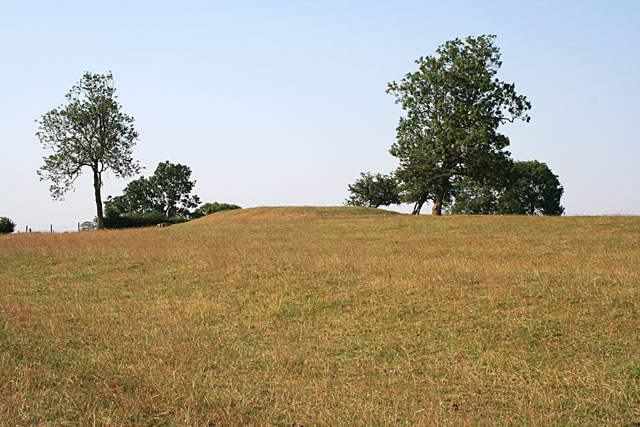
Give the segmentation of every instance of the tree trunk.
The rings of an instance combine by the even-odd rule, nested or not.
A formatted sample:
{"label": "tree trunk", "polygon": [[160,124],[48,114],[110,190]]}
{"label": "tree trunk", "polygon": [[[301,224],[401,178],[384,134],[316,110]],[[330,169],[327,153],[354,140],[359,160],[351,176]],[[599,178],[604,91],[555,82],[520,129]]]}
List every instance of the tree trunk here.
{"label": "tree trunk", "polygon": [[97,229],[105,229],[104,224],[103,209],[101,197],[101,177],[96,166],[93,171],[94,177],[94,184],[95,198],[97,210],[97,223],[96,225]]}
{"label": "tree trunk", "polygon": [[436,196],[432,208],[432,215],[434,215],[438,216],[442,215],[442,207],[441,200],[440,198]]}
{"label": "tree trunk", "polygon": [[412,211],[412,215],[419,215],[420,213],[420,211],[425,201],[423,200],[419,200],[421,201],[416,202]]}

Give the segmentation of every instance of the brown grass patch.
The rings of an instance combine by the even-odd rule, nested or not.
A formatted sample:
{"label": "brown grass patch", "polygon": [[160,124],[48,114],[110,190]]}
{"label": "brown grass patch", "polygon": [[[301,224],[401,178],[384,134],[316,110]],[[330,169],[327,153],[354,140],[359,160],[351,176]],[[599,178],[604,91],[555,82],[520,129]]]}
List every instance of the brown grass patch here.
{"label": "brown grass patch", "polygon": [[220,213],[175,227],[118,231],[0,236],[0,424],[159,424],[182,425],[223,424],[291,425],[404,424],[630,424],[640,422],[640,262],[640,219],[633,217],[548,218],[510,217],[414,217],[358,208],[262,208]]}

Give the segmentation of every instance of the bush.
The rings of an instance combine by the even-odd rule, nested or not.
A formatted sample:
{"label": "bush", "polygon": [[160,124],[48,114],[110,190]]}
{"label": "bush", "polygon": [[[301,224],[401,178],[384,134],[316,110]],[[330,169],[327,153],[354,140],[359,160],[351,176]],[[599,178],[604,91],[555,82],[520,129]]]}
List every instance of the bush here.
{"label": "bush", "polygon": [[147,227],[163,223],[168,223],[173,224],[185,222],[188,220],[181,217],[168,217],[156,211],[152,212],[144,213],[126,213],[119,216],[111,216],[105,217],[105,228],[115,229],[116,228],[124,228]]}
{"label": "bush", "polygon": [[237,205],[233,204],[221,203],[215,202],[213,203],[206,203],[201,206],[194,211],[191,216],[194,219],[198,218],[214,213],[227,210],[232,210],[241,209],[241,207]]}
{"label": "bush", "polygon": [[15,228],[15,223],[10,219],[6,217],[0,217],[0,233],[3,233],[8,234],[13,232]]}

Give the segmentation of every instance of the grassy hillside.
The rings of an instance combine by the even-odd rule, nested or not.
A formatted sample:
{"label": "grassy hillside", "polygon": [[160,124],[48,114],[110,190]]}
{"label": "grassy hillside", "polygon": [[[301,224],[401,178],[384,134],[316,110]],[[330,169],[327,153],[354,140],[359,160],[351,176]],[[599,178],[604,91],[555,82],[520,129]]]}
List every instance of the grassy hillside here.
{"label": "grassy hillside", "polygon": [[467,424],[478,423],[629,425],[640,422],[640,217],[415,217],[362,208],[260,208],[220,213],[173,227],[116,231],[0,236],[0,424],[151,424],[172,425],[233,424],[318,425],[381,424]]}

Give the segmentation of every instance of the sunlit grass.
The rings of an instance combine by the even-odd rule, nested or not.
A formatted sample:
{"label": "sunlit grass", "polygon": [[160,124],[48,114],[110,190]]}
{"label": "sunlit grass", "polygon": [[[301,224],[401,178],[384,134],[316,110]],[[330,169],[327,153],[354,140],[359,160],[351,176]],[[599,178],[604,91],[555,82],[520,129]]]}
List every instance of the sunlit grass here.
{"label": "sunlit grass", "polygon": [[308,208],[262,208],[218,213],[192,222],[171,227],[118,231],[0,236],[0,424],[163,424],[176,425],[227,424],[325,425],[374,424],[610,424],[626,425],[640,422],[640,221],[638,217],[414,217],[361,208]]}

